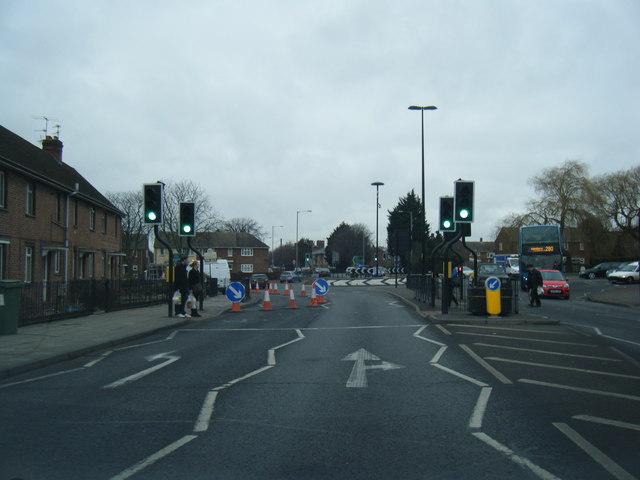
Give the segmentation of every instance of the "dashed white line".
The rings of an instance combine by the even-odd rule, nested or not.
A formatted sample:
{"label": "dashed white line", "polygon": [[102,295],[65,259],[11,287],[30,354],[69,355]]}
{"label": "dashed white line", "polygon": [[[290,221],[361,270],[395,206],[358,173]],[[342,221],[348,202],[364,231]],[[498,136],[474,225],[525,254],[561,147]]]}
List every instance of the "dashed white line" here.
{"label": "dashed white line", "polygon": [[117,475],[111,478],[110,480],[124,480],[134,475],[140,471],[177,450],[178,449],[198,437],[195,435],[187,435],[157,452]]}
{"label": "dashed white line", "polygon": [[517,382],[522,383],[529,384],[573,391],[574,391],[618,398],[635,401],[640,401],[640,397],[632,395],[604,391],[572,386],[557,384],[528,379],[518,379]]}
{"label": "dashed white line", "polygon": [[488,360],[499,362],[538,367],[570,371],[582,373],[617,377],[622,378],[638,380],[640,376],[601,371],[562,366],[542,363],[522,361],[497,357],[484,357]]}
{"label": "dashed white line", "polygon": [[530,342],[543,343],[558,344],[578,346],[589,347],[595,348],[599,345],[589,344],[551,340],[535,339],[524,337],[520,337],[499,335],[483,334],[472,332],[458,332],[457,335],[468,335],[489,337],[495,339],[495,338],[516,340]]}
{"label": "dashed white line", "polygon": [[477,362],[501,382],[505,384],[512,384],[513,382],[500,372],[492,366],[490,365],[478,355],[474,352],[466,345],[460,344],[460,347]]}
{"label": "dashed white line", "polygon": [[487,387],[489,386],[485,383],[468,376],[449,368],[437,363],[433,363],[432,366],[442,370],[448,373],[458,377],[469,382],[481,387]]}
{"label": "dashed white line", "polygon": [[587,415],[576,415],[572,417],[572,418],[589,422],[596,423],[619,428],[623,428],[633,430],[640,431],[640,425],[636,424],[598,417]]}
{"label": "dashed white line", "polygon": [[478,429],[482,427],[482,423],[484,415],[492,389],[491,387],[482,387],[481,391],[477,400],[476,405],[470,419],[468,427],[471,429]]}
{"label": "dashed white line", "polygon": [[478,346],[482,346],[490,348],[511,350],[516,351],[520,351],[543,354],[581,358],[593,360],[597,360],[615,362],[621,362],[620,359],[605,357],[566,353],[543,350],[499,345],[477,342],[472,345]]}
{"label": "dashed white line", "polygon": [[552,423],[558,429],[586,453],[595,461],[603,467],[618,480],[638,480],[634,476],[630,474],[616,463],[610,458],[565,423]]}
{"label": "dashed white line", "polygon": [[489,436],[482,432],[471,432],[477,438],[506,456],[508,458],[515,463],[519,465],[527,468],[539,478],[543,480],[561,480],[551,473],[535,464],[526,458],[517,455],[510,449],[504,445],[498,442]]}

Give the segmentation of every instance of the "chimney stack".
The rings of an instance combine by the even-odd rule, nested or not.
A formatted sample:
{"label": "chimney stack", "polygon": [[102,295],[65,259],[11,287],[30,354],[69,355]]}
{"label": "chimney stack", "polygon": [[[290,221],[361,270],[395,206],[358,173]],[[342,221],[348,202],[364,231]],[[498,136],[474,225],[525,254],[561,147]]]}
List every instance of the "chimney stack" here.
{"label": "chimney stack", "polygon": [[51,136],[47,135],[45,139],[42,142],[42,149],[47,152],[51,154],[58,162],[62,163],[62,155],[63,143],[59,140],[57,136]]}

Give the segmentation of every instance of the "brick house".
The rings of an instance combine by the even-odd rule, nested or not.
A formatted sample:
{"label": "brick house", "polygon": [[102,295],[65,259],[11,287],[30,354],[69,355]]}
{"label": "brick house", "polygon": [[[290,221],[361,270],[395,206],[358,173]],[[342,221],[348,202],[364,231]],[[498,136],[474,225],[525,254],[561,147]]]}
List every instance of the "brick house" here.
{"label": "brick house", "polygon": [[[268,261],[269,247],[255,236],[244,232],[218,232],[206,232],[198,233],[192,240],[192,245],[201,252],[205,259],[223,259],[228,261],[232,278],[240,278],[255,273],[268,273]],[[164,265],[168,264],[169,255],[167,250],[157,239],[154,245],[154,263]],[[195,253],[189,252],[191,256],[195,257]],[[180,253],[174,250],[174,254]]]}
{"label": "brick house", "polygon": [[14,279],[30,283],[96,278],[117,279],[120,275],[121,218],[123,214],[79,173],[73,168],[62,161],[62,142],[56,137],[47,136],[40,149],[0,125],[0,279]]}

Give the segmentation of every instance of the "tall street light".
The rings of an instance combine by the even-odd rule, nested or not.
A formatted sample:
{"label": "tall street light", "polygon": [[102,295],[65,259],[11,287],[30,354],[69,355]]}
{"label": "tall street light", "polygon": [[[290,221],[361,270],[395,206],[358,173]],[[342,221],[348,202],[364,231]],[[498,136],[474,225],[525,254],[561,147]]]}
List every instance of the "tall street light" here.
{"label": "tall street light", "polygon": [[309,210],[304,210],[300,211],[297,211],[296,218],[296,236],[295,251],[294,272],[297,268],[298,264],[298,234],[299,214],[302,213],[310,213],[313,211]]}
{"label": "tall street light", "polygon": [[421,247],[421,272],[423,276],[426,274],[426,221],[425,198],[425,172],[424,149],[424,110],[437,110],[437,106],[417,106],[413,105],[408,107],[409,110],[421,110],[422,130],[422,207],[422,218]]}
{"label": "tall street light", "polygon": [[281,228],[285,227],[282,225],[278,225],[280,226],[272,226],[272,245],[271,250],[272,254],[272,258],[271,260],[272,266],[275,266],[274,251],[274,229],[277,228]]}
{"label": "tall street light", "polygon": [[385,184],[382,182],[374,182],[370,184],[376,187],[376,249],[375,253],[376,271],[376,277],[378,277],[379,265],[378,239],[378,211],[380,207],[379,200],[379,187]]}

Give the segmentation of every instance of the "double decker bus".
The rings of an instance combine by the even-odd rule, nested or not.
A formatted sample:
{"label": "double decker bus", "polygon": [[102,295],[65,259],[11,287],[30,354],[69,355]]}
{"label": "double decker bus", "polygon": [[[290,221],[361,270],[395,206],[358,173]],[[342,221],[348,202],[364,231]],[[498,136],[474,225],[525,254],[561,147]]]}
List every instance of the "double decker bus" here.
{"label": "double decker bus", "polygon": [[561,231],[558,225],[532,225],[520,227],[518,244],[519,250],[521,281],[521,288],[526,284],[527,274],[526,265],[531,264],[537,269],[553,269],[564,271]]}

